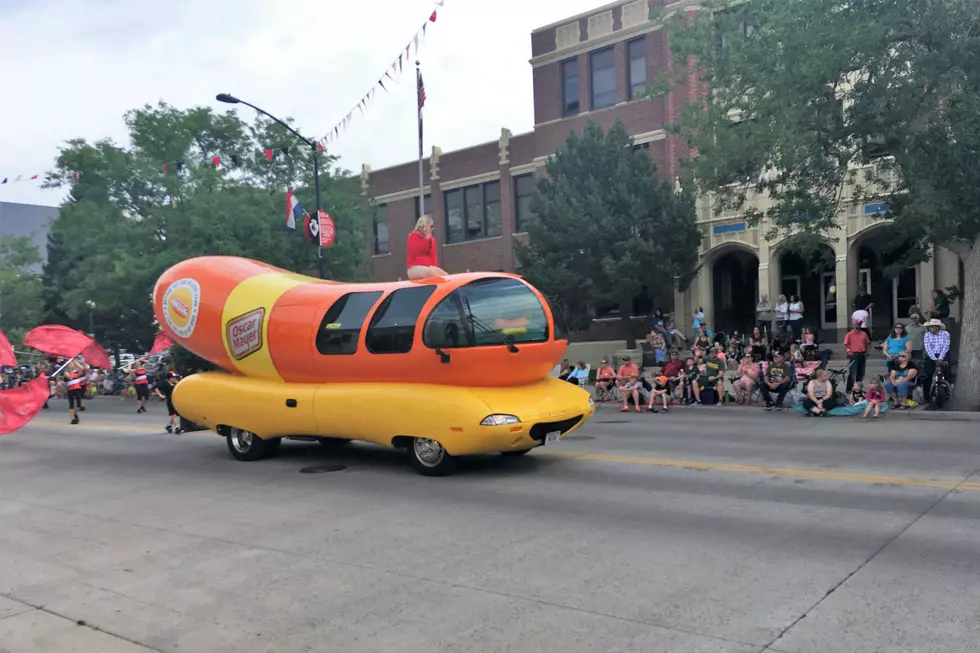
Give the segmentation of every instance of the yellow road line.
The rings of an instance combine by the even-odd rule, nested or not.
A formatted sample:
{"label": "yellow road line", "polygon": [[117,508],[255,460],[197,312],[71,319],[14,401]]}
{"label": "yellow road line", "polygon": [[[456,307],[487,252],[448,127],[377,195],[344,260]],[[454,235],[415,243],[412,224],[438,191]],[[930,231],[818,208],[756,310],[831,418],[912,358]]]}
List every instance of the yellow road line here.
{"label": "yellow road line", "polygon": [[[954,488],[961,491],[980,491],[980,482],[963,482],[952,480],[927,479],[806,469],[802,469],[656,458],[597,453],[557,452],[552,450],[537,452],[542,455],[580,460],[618,463],[680,469],[720,471],[746,474],[778,476],[807,479],[840,481],[864,484],[935,488],[949,490]],[[72,426],[64,422],[47,419],[35,419],[30,424],[48,427],[63,427],[65,431],[94,429],[143,433],[165,433],[164,428],[90,422]],[[201,432],[208,435],[212,432]]]}
{"label": "yellow road line", "polygon": [[552,451],[545,454],[563,458],[642,465],[658,467],[720,471],[739,473],[772,475],[821,480],[833,480],[869,484],[891,485],[980,491],[980,482],[964,483],[959,481],[886,476],[866,474],[748,465],[626,456],[598,453],[588,453],[556,452]]}

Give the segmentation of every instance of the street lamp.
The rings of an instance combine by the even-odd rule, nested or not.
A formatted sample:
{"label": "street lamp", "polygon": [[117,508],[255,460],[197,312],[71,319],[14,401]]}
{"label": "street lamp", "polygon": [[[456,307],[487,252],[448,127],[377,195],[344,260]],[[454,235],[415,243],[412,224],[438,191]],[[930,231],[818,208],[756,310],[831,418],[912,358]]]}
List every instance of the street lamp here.
{"label": "street lamp", "polygon": [[[305,137],[285,122],[262,109],[252,104],[227,93],[220,93],[215,98],[220,102],[231,104],[243,104],[266,116],[283,127],[312,148],[315,183],[315,210],[318,221],[321,207],[321,200],[318,157],[319,151],[317,142]],[[322,248],[318,243],[318,268],[319,278],[324,279],[324,270]]]}
{"label": "street lamp", "polygon": [[89,299],[86,303],[89,309],[89,318],[90,334],[93,339],[95,337],[94,326],[94,311],[96,307],[96,303]]}

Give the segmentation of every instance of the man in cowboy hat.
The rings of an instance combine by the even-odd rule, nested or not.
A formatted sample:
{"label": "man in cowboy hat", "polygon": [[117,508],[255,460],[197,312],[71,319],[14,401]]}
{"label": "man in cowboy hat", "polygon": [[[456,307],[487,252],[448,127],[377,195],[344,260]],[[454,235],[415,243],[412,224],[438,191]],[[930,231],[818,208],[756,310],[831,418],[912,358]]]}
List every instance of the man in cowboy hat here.
{"label": "man in cowboy hat", "polygon": [[928,332],[924,335],[923,344],[925,353],[924,364],[924,389],[926,399],[930,397],[931,381],[935,372],[936,366],[939,361],[948,361],[950,346],[950,336],[944,324],[938,319],[932,318],[924,324]]}

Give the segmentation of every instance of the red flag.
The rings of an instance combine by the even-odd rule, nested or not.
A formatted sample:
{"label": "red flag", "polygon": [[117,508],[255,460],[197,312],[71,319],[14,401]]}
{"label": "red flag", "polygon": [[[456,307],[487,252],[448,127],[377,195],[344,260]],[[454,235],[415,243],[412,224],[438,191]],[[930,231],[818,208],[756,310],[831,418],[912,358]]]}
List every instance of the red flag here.
{"label": "red flag", "polygon": [[163,163],[162,166],[162,172],[165,176],[167,173],[167,163]]}
{"label": "red flag", "polygon": [[112,370],[112,363],[105,349],[98,343],[94,341],[82,352],[86,364],[90,366],[108,370]]}
{"label": "red flag", "polygon": [[266,149],[265,148],[264,153],[267,159],[271,162],[273,159],[273,150],[271,149]]}
{"label": "red flag", "polygon": [[216,168],[221,166],[220,165],[221,161],[220,156],[214,156],[213,158],[212,156],[212,161]]}
{"label": "red flag", "polygon": [[37,415],[48,400],[50,393],[49,382],[46,376],[42,374],[28,383],[16,388],[0,391],[0,435],[8,434],[21,428]]}
{"label": "red flag", "polygon": [[149,354],[151,356],[153,355],[169,349],[174,346],[174,342],[167,333],[161,332],[156,336]]}
{"label": "red flag", "polygon": [[16,366],[17,362],[11,346],[8,340],[1,330],[0,333],[0,366]]}
{"label": "red flag", "polygon": [[77,181],[79,177],[79,173],[77,172],[72,172],[72,177],[73,181]]}
{"label": "red flag", "polygon": [[24,338],[24,344],[43,352],[69,358],[73,358],[81,354],[92,345],[97,343],[89,336],[65,326],[57,325],[45,325],[37,327],[26,334]]}
{"label": "red flag", "polygon": [[30,177],[31,180],[35,180],[38,179],[39,175],[36,174]]}
{"label": "red flag", "polygon": [[432,23],[436,22],[437,18],[437,12],[438,11],[434,10],[431,15],[429,19]]}

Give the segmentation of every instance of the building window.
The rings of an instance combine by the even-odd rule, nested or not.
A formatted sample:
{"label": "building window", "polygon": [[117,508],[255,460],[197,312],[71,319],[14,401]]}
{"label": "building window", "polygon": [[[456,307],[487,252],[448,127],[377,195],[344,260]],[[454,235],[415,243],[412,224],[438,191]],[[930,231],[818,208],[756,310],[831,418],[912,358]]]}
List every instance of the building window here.
{"label": "building window", "polygon": [[500,199],[500,181],[494,181],[445,192],[447,244],[502,235],[502,221]]}
{"label": "building window", "polygon": [[373,354],[393,354],[408,353],[412,349],[417,321],[423,307],[435,290],[434,285],[397,290],[384,299],[371,319],[366,336],[366,349]]}
{"label": "building window", "polygon": [[533,174],[525,174],[514,178],[515,212],[515,231],[518,233],[523,233],[527,231],[527,227],[534,220],[534,216],[531,206],[531,201],[535,192],[535,179]]}
{"label": "building window", "polygon": [[629,97],[631,100],[639,98],[645,95],[647,86],[647,69],[645,39],[639,38],[627,43],[628,58],[628,66],[627,70],[628,78]]}
{"label": "building window", "polygon": [[348,293],[336,301],[327,311],[322,320],[316,335],[316,346],[319,353],[325,355],[351,355],[356,352],[360,333],[369,312],[383,293],[379,291]]}
{"label": "building window", "polygon": [[500,197],[500,181],[490,182],[483,185],[484,193],[486,220],[486,232],[488,237],[502,236],[502,221]]}
{"label": "building window", "polygon": [[380,255],[390,253],[389,227],[387,213],[387,204],[376,205],[374,212],[373,225],[374,247],[374,255]]}
{"label": "building window", "polygon": [[573,115],[579,113],[580,109],[579,96],[579,62],[577,58],[562,62],[561,67],[563,102],[563,115]]}
{"label": "building window", "polygon": [[414,198],[415,213],[414,218],[416,219],[423,215],[432,216],[432,212],[431,195],[427,193],[424,197],[424,203],[422,209],[420,210],[418,197]]}
{"label": "building window", "polygon": [[590,53],[591,106],[592,110],[613,106],[616,102],[616,85],[613,47]]}

